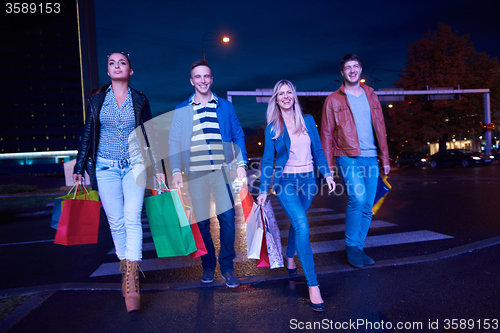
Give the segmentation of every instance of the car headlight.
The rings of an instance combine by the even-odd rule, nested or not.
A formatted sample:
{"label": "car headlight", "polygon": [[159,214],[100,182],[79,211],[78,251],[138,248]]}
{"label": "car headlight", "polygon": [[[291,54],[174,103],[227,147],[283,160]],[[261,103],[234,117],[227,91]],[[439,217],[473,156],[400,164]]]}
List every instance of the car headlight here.
{"label": "car headlight", "polygon": [[471,157],[475,160],[481,160],[481,158],[476,156]]}

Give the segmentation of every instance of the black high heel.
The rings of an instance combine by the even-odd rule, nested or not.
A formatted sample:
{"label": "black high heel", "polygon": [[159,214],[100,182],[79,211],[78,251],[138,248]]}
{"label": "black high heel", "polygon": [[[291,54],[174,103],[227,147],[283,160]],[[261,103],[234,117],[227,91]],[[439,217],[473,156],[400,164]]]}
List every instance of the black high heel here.
{"label": "black high heel", "polygon": [[313,303],[311,299],[311,289],[309,289],[310,299],[310,303],[311,307],[314,311],[321,312],[325,311],[325,307],[324,302],[320,303]]}
{"label": "black high heel", "polygon": [[318,304],[310,302],[311,307],[314,311],[321,312],[325,311],[324,301],[323,303],[318,303]]}

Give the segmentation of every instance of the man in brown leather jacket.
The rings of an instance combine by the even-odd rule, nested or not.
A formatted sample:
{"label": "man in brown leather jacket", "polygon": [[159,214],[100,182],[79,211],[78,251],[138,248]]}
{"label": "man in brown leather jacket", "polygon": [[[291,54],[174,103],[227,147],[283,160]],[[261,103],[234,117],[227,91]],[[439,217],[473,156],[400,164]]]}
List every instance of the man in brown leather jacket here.
{"label": "man in brown leather jacket", "polygon": [[340,88],[325,99],[322,115],[321,140],[330,169],[334,171],[333,162],[335,156],[338,172],[344,181],[344,189],[348,196],[345,237],[347,257],[349,263],[355,267],[362,267],[366,265],[373,265],[374,261],[364,253],[365,241],[372,218],[372,208],[374,201],[380,172],[378,159],[382,162],[384,174],[388,174],[390,170],[385,124],[381,106],[377,96],[371,88],[361,83],[360,78],[362,71],[361,60],[354,54],[348,54],[341,60],[341,73],[344,78],[344,82]]}

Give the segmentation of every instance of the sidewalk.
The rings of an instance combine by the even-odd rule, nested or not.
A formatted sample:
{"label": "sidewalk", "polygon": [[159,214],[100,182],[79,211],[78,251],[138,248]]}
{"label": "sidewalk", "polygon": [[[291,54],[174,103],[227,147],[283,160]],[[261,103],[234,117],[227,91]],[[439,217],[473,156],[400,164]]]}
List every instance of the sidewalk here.
{"label": "sidewalk", "polygon": [[244,278],[240,287],[233,289],[227,288],[221,280],[215,280],[213,284],[203,285],[198,282],[171,284],[142,284],[142,307],[140,312],[127,314],[120,289],[122,284],[66,284],[11,290],[1,290],[0,295],[9,292],[35,292],[34,296],[0,323],[0,332],[230,332],[284,332],[304,330],[311,331],[322,329],[347,332],[411,332],[486,331],[500,328],[500,307],[498,301],[500,294],[500,236],[427,256],[381,261],[371,268],[355,269],[344,265],[317,272],[326,308],[325,313],[316,313],[309,308],[307,286],[302,275],[293,281],[284,276],[269,280],[257,276]]}

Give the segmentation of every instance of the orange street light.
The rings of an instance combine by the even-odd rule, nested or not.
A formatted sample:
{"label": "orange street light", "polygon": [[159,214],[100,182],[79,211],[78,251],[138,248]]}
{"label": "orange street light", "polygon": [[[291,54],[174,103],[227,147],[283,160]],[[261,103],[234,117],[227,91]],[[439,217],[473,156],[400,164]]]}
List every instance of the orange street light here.
{"label": "orange street light", "polygon": [[230,38],[226,36],[220,38],[219,35],[213,32],[208,32],[204,34],[202,38],[202,50],[203,60],[205,60],[205,54],[204,43],[206,39],[205,37],[209,36],[207,35],[211,35],[216,38],[209,39],[207,40],[217,41],[218,43],[222,42],[224,43],[228,43],[230,42]]}

